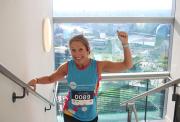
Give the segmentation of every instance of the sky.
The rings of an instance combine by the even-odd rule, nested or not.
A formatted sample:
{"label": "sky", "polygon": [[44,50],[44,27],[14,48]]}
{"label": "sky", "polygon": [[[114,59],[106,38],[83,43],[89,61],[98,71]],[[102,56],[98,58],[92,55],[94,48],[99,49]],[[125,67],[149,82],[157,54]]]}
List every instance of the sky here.
{"label": "sky", "polygon": [[53,8],[55,12],[62,11],[67,11],[65,12],[73,11],[71,12],[78,11],[87,11],[91,12],[98,11],[105,11],[110,10],[108,11],[126,10],[171,10],[172,6],[172,0],[54,0]]}

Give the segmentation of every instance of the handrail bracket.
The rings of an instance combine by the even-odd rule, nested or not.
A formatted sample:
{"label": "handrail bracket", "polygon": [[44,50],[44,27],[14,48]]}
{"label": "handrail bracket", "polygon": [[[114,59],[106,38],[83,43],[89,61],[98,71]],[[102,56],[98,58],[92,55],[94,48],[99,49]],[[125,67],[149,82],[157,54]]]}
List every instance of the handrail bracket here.
{"label": "handrail bracket", "polygon": [[13,92],[12,96],[12,100],[14,104],[16,101],[16,99],[23,99],[25,96],[26,90],[23,86],[23,95],[21,96],[17,96],[15,92]]}
{"label": "handrail bracket", "polygon": [[46,108],[44,109],[46,113],[47,110],[51,110],[51,105],[49,105],[49,108],[44,107]]}

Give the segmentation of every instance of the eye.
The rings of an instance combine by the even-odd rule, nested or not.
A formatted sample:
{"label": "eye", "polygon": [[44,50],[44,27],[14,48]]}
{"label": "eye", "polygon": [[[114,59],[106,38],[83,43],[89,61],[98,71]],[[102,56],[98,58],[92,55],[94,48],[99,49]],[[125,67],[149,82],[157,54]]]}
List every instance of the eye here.
{"label": "eye", "polygon": [[71,49],[72,53],[73,52],[77,51],[75,49]]}
{"label": "eye", "polygon": [[83,48],[80,48],[79,51],[82,52],[83,50]]}

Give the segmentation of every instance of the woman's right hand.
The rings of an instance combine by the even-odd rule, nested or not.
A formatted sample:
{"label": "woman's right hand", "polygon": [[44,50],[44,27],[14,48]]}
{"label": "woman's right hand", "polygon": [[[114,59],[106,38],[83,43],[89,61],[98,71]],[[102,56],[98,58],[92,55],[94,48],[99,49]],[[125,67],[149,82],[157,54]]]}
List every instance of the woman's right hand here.
{"label": "woman's right hand", "polygon": [[33,88],[34,91],[36,91],[36,89],[37,79],[33,79],[29,81],[28,84],[29,86]]}
{"label": "woman's right hand", "polygon": [[128,34],[126,32],[122,31],[117,31],[117,34],[119,39],[122,43],[123,45],[128,44]]}

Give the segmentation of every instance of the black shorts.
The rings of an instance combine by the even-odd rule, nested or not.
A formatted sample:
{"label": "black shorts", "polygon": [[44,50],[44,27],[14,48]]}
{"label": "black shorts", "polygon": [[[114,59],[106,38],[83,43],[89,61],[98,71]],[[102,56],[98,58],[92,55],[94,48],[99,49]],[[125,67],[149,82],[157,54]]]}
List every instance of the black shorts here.
{"label": "black shorts", "polygon": [[[64,114],[64,122],[83,122],[85,121],[81,121],[71,116]],[[86,121],[89,122],[98,122],[98,115],[96,118],[91,121]]]}

